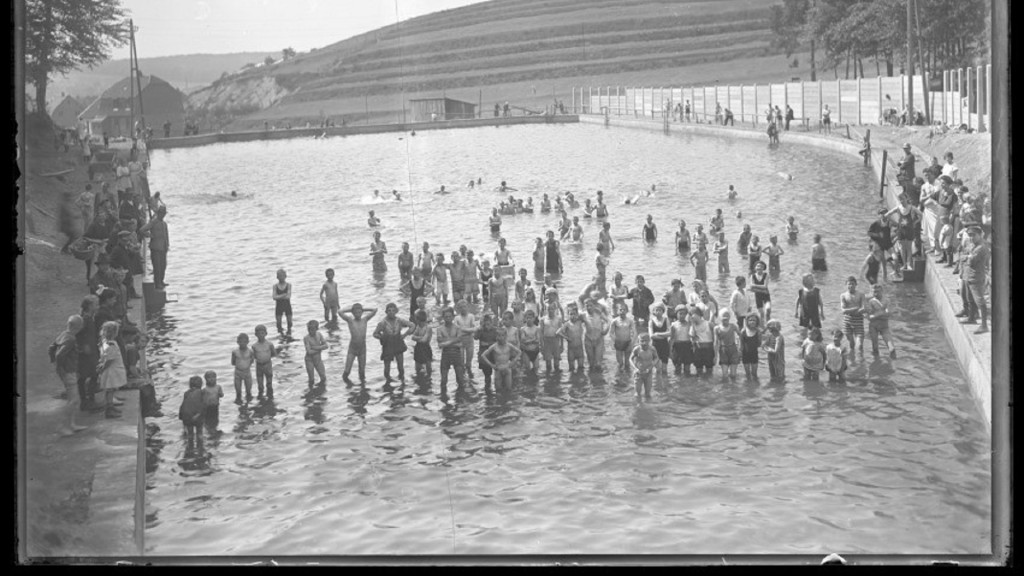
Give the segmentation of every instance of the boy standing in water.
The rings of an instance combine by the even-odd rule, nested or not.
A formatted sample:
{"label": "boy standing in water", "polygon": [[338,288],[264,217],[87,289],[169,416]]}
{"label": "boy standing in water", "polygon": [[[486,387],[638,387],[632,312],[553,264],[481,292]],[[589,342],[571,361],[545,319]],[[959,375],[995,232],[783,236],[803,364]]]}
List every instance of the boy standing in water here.
{"label": "boy standing in water", "polygon": [[851,353],[859,349],[863,354],[864,324],[864,311],[866,304],[865,294],[857,292],[857,279],[853,276],[848,276],[847,281],[848,291],[840,295],[840,300],[844,321],[844,331],[849,340]]}
{"label": "boy standing in water", "polygon": [[792,243],[796,242],[799,231],[798,227],[793,216],[789,216],[786,227],[786,232],[790,242]]}
{"label": "boy standing in water", "polygon": [[323,285],[319,296],[324,306],[324,315],[325,323],[328,322],[336,326],[339,306],[338,284],[334,281],[335,271],[329,267],[325,272],[326,280]]}
{"label": "boy standing in water", "polygon": [[192,376],[189,381],[189,389],[184,394],[178,415],[183,424],[186,432],[188,449],[192,449],[194,445],[200,449],[202,448],[202,434],[204,410],[203,399],[203,378],[199,376]]}
{"label": "boy standing in water", "polygon": [[873,293],[872,297],[868,302],[866,309],[867,317],[869,321],[869,336],[871,340],[873,354],[877,357],[879,353],[878,340],[880,334],[884,340],[886,345],[890,352],[890,358],[895,359],[896,355],[895,345],[891,338],[888,321],[889,317],[888,304],[887,300],[883,296],[882,287],[877,284],[873,286]]}
{"label": "boy standing in water", "polygon": [[723,310],[720,314],[721,324],[714,329],[714,339],[717,344],[719,360],[723,378],[728,377],[735,378],[740,361],[738,336],[739,332],[737,325],[731,323],[731,314],[729,310]]}
{"label": "boy standing in water", "polygon": [[627,358],[630,348],[637,335],[635,324],[631,319],[627,318],[625,305],[619,305],[616,309],[618,314],[611,324],[611,329],[618,367],[620,371],[625,370]]}
{"label": "boy standing in water", "polygon": [[721,274],[729,274],[728,251],[728,244],[726,240],[724,232],[718,232],[718,238],[714,245],[713,250],[718,256],[718,272]]}
{"label": "boy standing in water", "polygon": [[254,358],[252,351],[248,346],[249,338],[245,333],[240,333],[237,338],[238,348],[232,350],[231,363],[234,368],[234,385],[236,392],[235,404],[242,405],[242,384],[245,384],[246,401],[252,400],[251,390],[252,386],[252,375],[251,368]]}
{"label": "boy standing in water", "polygon": [[553,369],[556,373],[560,371],[560,358],[562,346],[558,331],[562,328],[563,321],[559,314],[558,307],[549,305],[546,310],[547,316],[541,320],[541,352],[546,364],[546,371],[550,373]]}
{"label": "boy standing in water", "polygon": [[434,265],[433,272],[435,300],[438,306],[448,306],[449,302],[448,298],[449,292],[448,273],[447,275],[448,267],[444,261],[444,255],[440,253],[436,255],[436,264]]}
{"label": "boy standing in water", "polygon": [[358,366],[360,382],[365,384],[366,346],[366,336],[368,321],[374,317],[378,310],[377,308],[364,309],[360,303],[356,303],[340,312],[340,317],[347,322],[350,334],[350,339],[343,376],[343,380],[348,382],[354,359],[358,359]]}
{"label": "boy standing in water", "polygon": [[829,383],[841,382],[845,382],[845,372],[847,368],[846,352],[843,346],[843,331],[838,329],[833,332],[833,341],[826,347],[825,352],[826,357],[825,364],[825,369],[829,374]]}
{"label": "boy standing in water", "polygon": [[208,370],[204,375],[205,381],[205,386],[202,391],[202,396],[204,408],[204,422],[207,429],[210,433],[216,432],[219,422],[219,399],[224,396],[221,386],[216,383],[216,372],[212,370]]}
{"label": "boy standing in water", "polygon": [[644,398],[651,399],[651,391],[653,370],[658,360],[657,354],[651,345],[651,336],[645,332],[639,335],[639,344],[633,349],[629,359],[631,365],[635,371],[635,385],[637,398],[641,399],[641,390],[643,390]]}
{"label": "boy standing in water", "polygon": [[410,246],[408,242],[403,242],[402,245],[400,254],[398,256],[398,268],[400,275],[401,282],[407,282],[411,277],[414,262],[414,258],[410,250]]}
{"label": "boy standing in water", "polygon": [[[519,354],[519,349],[507,343],[507,333],[500,329],[497,333],[497,341],[489,347],[481,355],[481,359],[493,370],[495,388],[496,392],[506,392],[512,389],[512,362]],[[493,356],[494,362],[490,361]]]}
{"label": "boy standing in water", "polygon": [[273,378],[272,361],[272,357],[276,354],[276,350],[273,344],[266,340],[267,330],[265,326],[261,324],[255,327],[255,333],[258,341],[251,346],[255,358],[256,368],[256,378],[258,389],[258,398],[263,397],[264,391],[264,379],[266,382],[266,398],[273,401],[273,393],[272,382]]}
{"label": "boy standing in water", "polygon": [[308,386],[311,390],[314,386],[314,371],[319,375],[320,379],[315,385],[323,387],[326,383],[326,378],[325,369],[322,358],[322,351],[327,350],[329,347],[325,339],[318,331],[319,326],[317,320],[310,320],[307,324],[308,333],[303,339],[306,352],[304,360],[308,378]]}
{"label": "boy standing in water", "polygon": [[290,283],[286,282],[287,275],[285,269],[278,269],[277,274],[278,281],[272,288],[272,297],[275,302],[275,314],[278,332],[283,332],[281,322],[283,316],[287,316],[287,333],[290,334],[292,329],[292,309],[290,301],[292,292],[292,287]]}
{"label": "boy standing in water", "polygon": [[585,326],[585,347],[587,358],[591,371],[603,369],[604,339],[610,329],[601,309],[594,302],[588,301],[586,306],[587,310],[587,315],[584,320]]}
{"label": "boy standing in water", "polygon": [[447,386],[449,369],[454,369],[457,385],[457,390],[461,390],[464,383],[464,351],[462,346],[461,331],[453,324],[454,318],[454,311],[449,307],[445,307],[442,312],[442,323],[437,330],[437,344],[440,349],[440,367],[442,396],[447,397]]}
{"label": "boy standing in water", "polygon": [[575,370],[583,371],[583,367],[584,349],[583,345],[584,327],[583,320],[580,316],[577,304],[573,303],[567,305],[569,320],[563,324],[559,331],[560,336],[567,341],[567,354],[568,370],[571,372]]}
{"label": "boy standing in water", "polygon": [[818,381],[820,371],[825,368],[826,353],[820,328],[816,327],[811,329],[808,336],[804,341],[801,347],[800,356],[803,362],[804,376],[804,381]]}
{"label": "boy standing in water", "polygon": [[491,365],[484,361],[483,355],[497,340],[499,331],[504,332],[504,329],[496,329],[494,325],[494,317],[489,313],[485,313],[481,319],[480,327],[474,333],[473,338],[479,340],[478,353],[478,366],[484,374],[485,386],[485,392],[491,392],[492,375],[493,371]]}
{"label": "boy standing in water", "polygon": [[690,257],[690,259],[694,266],[696,279],[706,283],[707,280],[706,266],[708,259],[708,254],[706,246],[703,242],[700,242],[698,248]]}
{"label": "boy standing in water", "polygon": [[690,367],[693,362],[692,346],[690,342],[688,308],[686,304],[680,304],[675,307],[676,317],[671,326],[671,353],[676,375],[682,373],[686,376],[690,376]]}
{"label": "boy standing in water", "polygon": [[812,245],[811,262],[813,271],[827,271],[826,254],[825,248],[821,243],[822,238],[820,234],[814,234],[814,244]]}

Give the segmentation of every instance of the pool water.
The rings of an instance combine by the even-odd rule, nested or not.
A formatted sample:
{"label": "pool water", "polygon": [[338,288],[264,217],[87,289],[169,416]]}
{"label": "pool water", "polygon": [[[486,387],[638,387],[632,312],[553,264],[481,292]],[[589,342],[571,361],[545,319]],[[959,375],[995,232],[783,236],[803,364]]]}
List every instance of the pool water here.
{"label": "pool water", "polygon": [[[866,256],[865,232],[878,207],[877,185],[871,171],[846,155],[797,146],[767,147],[763,142],[575,125],[544,125],[227,144],[152,152],[150,183],[168,205],[170,304],[149,319],[151,369],[165,416],[149,420],[146,554],[157,555],[486,554],[921,554],[990,552],[990,440],[922,285],[886,284],[899,359],[856,356],[844,387],[800,381],[798,326],[793,314],[800,277],[808,270],[812,235],[823,234],[830,270],[816,275],[825,302],[825,333],[839,326],[839,296]],[[677,276],[689,292],[694,269],[675,253],[672,237],[681,217],[691,230],[722,207],[731,246],[746,222],[764,243],[776,233],[785,250],[781,273],[769,285],[787,344],[787,382],[770,386],[762,355],[761,382],[729,381],[671,375],[657,379],[652,402],[637,403],[629,377],[616,373],[613,347],[606,345],[605,372],[522,377],[510,395],[485,396],[481,381],[468,393],[441,401],[437,361],[432,378],[385,383],[377,342],[370,341],[366,386],[344,384],[341,378],[348,338],[347,327],[325,329],[328,384],[323,392],[307,394],[301,337],[307,320],[324,318],[318,296],[326,267],[336,269],[343,307],[354,302],[381,307],[393,300],[405,311],[396,265],[400,242],[429,243],[447,256],[461,244],[491,257],[496,247],[486,217],[502,196],[493,189],[504,179],[523,196],[572,192],[582,201],[604,190],[616,245],[607,273],[642,274],[659,299]],[[235,406],[230,357],[237,335],[263,323],[284,351],[275,363],[275,401]],[[187,450],[177,410],[189,376],[215,369],[226,396],[220,407],[220,435],[206,440],[203,454]],[[563,245],[562,302],[576,295],[592,276],[597,224],[584,218],[584,245]],[[532,239],[557,226],[556,214],[504,216],[502,232],[517,263],[532,271]],[[293,285],[294,339],[276,334],[270,293],[277,268],[285,268]],[[371,274],[369,209],[382,218],[389,270],[383,277]],[[724,304],[745,264],[732,247],[732,275],[718,275],[714,259],[708,266],[711,291]],[[640,241],[641,226],[653,214],[661,238],[652,246]],[[802,230],[796,244],[787,244],[783,226],[791,214]],[[372,190],[400,190],[404,202],[374,202]],[[658,192],[633,207],[619,201],[653,185]],[[729,183],[740,192],[735,201],[725,199]],[[480,177],[484,185],[469,190],[467,182]],[[442,184],[453,193],[430,194]],[[411,344],[405,368],[412,373]]]}

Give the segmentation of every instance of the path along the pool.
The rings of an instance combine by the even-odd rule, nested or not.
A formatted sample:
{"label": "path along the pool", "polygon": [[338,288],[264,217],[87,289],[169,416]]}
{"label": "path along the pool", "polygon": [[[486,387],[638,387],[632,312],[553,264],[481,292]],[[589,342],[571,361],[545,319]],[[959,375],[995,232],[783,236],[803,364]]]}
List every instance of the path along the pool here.
{"label": "path along the pool", "polygon": [[[931,127],[835,126],[830,134],[823,134],[816,128],[793,125],[791,131],[780,132],[780,146],[789,142],[826,148],[854,155],[861,149],[863,136],[870,129],[871,157],[876,173],[880,172],[883,152],[887,152],[888,162],[885,172],[885,204],[891,208],[896,206],[901,189],[896,183],[896,163],[902,156],[903,145],[910,142],[919,170],[929,164],[933,156],[941,158],[948,149],[954,153],[961,177],[974,193],[991,194],[991,139],[989,133],[936,133]],[[963,325],[955,315],[960,309],[959,280],[952,269],[937,263],[937,256],[926,255],[924,282],[935,311],[943,326],[987,427],[991,432],[992,364],[992,333],[974,334],[975,325]],[[685,131],[723,135],[733,134],[738,137],[767,139],[765,124],[741,124],[724,126],[710,123],[694,123],[614,116],[580,115],[580,122],[585,123],[674,131]],[[877,194],[877,188],[868,193]]]}
{"label": "path along the pool", "polygon": [[[62,387],[46,352],[51,341],[64,327],[68,316],[77,312],[87,290],[82,262],[59,252],[64,239],[57,229],[60,195],[66,189],[83,190],[88,177],[75,149],[65,154],[34,151],[30,145],[26,157],[26,206],[33,212],[32,221],[25,233],[24,256],[20,261],[24,279],[22,361],[23,378],[19,388],[19,481],[19,523],[23,528],[18,552],[22,562],[55,563],[93,559],[105,563],[141,555],[144,467],[143,423],[137,389],[117,392],[124,401],[120,418],[106,419],[103,412],[79,412],[79,423],[88,428],[70,437],[57,436],[65,401],[55,397]],[[132,300],[131,320],[145,327],[144,300]],[[65,168],[70,165],[75,169],[60,180],[42,175],[55,166]],[[136,276],[136,289],[142,294],[142,276]]]}

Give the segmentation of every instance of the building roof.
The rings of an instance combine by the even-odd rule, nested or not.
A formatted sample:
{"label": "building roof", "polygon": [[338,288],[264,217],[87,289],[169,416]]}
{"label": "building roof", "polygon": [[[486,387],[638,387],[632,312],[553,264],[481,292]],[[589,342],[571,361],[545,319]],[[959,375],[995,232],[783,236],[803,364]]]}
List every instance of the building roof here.
{"label": "building roof", "polygon": [[[105,91],[95,100],[79,115],[79,119],[92,119],[100,115],[111,116],[125,116],[131,114],[130,108],[125,107],[121,101],[130,99],[133,93],[133,86],[137,92],[138,86],[131,77],[126,77],[113,85]],[[164,80],[152,75],[141,75],[138,81],[142,87],[144,93],[150,85],[167,85],[177,92],[177,89]]]}
{"label": "building roof", "polygon": [[431,98],[423,98],[409,99],[408,102],[434,101],[444,101],[457,102],[465,105],[474,106],[474,107],[478,104],[459,100],[447,97],[433,97]]}

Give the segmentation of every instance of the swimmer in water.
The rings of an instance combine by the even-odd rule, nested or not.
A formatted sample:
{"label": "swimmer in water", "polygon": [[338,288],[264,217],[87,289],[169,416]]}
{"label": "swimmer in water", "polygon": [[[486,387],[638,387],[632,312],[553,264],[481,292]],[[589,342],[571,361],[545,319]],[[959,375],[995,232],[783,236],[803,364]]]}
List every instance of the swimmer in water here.
{"label": "swimmer in water", "polygon": [[369,227],[373,228],[380,226],[380,219],[375,216],[375,212],[371,209],[369,212],[369,217],[367,221]]}
{"label": "swimmer in water", "polygon": [[396,201],[402,201],[402,198],[398,191],[393,189],[392,192],[393,196]]}
{"label": "swimmer in water", "polygon": [[237,197],[237,192],[236,190],[232,190],[230,194],[233,197]]}
{"label": "swimmer in water", "polygon": [[449,193],[445,190],[445,186],[443,185],[441,185],[439,190],[434,193],[437,194],[443,194],[441,195],[448,194]]}
{"label": "swimmer in water", "polygon": [[375,189],[374,192],[374,198],[377,199],[381,199],[381,197],[379,192],[380,191]]}
{"label": "swimmer in water", "polygon": [[738,194],[733,185],[730,184],[729,187],[727,195],[729,200],[734,200],[737,196]]}
{"label": "swimmer in water", "polygon": [[644,196],[648,197],[652,197],[655,194],[656,190],[656,185],[652,183],[651,189],[648,191],[644,191]]}

